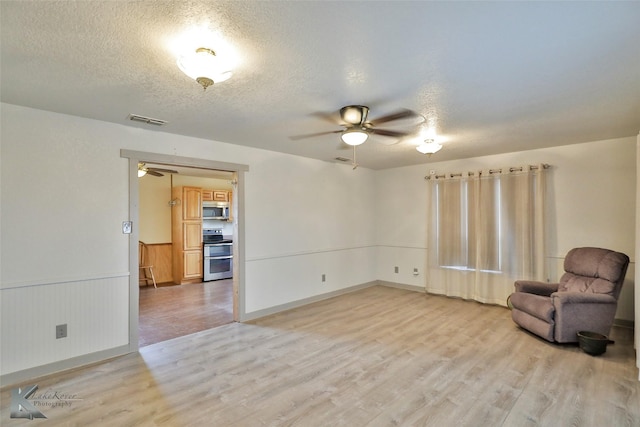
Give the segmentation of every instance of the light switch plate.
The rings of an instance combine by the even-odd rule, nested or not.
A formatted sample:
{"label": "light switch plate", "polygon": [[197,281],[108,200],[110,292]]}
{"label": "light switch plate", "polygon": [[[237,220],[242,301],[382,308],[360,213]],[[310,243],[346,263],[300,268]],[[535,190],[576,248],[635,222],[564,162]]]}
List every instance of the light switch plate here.
{"label": "light switch plate", "polygon": [[132,230],[132,221],[124,221],[122,224],[122,233],[125,234],[131,234]]}

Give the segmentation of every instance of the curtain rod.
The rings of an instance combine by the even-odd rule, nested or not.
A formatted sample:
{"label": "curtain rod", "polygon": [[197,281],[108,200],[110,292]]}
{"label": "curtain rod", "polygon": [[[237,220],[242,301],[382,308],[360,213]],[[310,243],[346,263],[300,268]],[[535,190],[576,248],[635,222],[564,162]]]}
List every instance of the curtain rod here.
{"label": "curtain rod", "polygon": [[[457,173],[444,174],[438,175],[439,174],[428,175],[423,178],[426,180],[450,177],[463,177],[462,171]],[[509,172],[523,171],[524,165],[519,167],[509,167]],[[489,169],[489,174],[502,173],[503,169],[501,168],[499,169]],[[467,176],[481,175],[481,172],[468,171],[466,172]],[[536,170],[540,167],[537,165],[529,165],[525,166],[530,170]],[[542,164],[543,169],[547,169],[551,167],[551,165],[544,163],[546,164]]]}

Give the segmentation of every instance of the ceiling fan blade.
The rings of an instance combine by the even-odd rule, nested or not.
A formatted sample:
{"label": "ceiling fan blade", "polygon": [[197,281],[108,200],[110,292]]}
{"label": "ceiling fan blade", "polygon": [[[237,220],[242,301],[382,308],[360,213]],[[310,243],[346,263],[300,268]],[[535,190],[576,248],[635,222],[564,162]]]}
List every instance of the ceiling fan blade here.
{"label": "ceiling fan blade", "polygon": [[178,174],[178,171],[167,169],[151,167],[147,169],[150,170],[157,172],[162,172],[174,174]]}
{"label": "ceiling fan blade", "polygon": [[380,129],[374,128],[369,130],[369,132],[378,135],[391,137],[400,138],[409,135],[409,132],[404,132],[385,129]]}
{"label": "ceiling fan blade", "polygon": [[328,131],[315,133],[305,134],[299,135],[289,136],[289,139],[293,140],[297,140],[315,137],[325,135],[338,133],[342,133],[344,131],[342,130],[337,130],[335,131]]}
{"label": "ceiling fan blade", "polygon": [[155,177],[160,177],[164,176],[163,174],[158,172],[154,170],[148,169],[147,172],[148,175],[157,176]]}
{"label": "ceiling fan blade", "polygon": [[395,112],[378,118],[373,120],[369,121],[370,124],[376,126],[382,123],[386,123],[391,121],[403,119],[407,118],[411,118],[422,117],[415,112],[411,110],[406,109],[402,109]]}

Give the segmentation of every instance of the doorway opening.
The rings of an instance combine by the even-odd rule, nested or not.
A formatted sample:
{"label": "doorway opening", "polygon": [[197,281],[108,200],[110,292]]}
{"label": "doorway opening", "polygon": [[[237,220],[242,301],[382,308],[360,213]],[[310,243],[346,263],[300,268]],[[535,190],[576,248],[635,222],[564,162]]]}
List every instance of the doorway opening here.
{"label": "doorway opening", "polygon": [[[142,176],[138,177],[139,191],[139,236],[145,257],[140,264],[148,267],[139,269],[139,347],[145,346],[216,327],[233,322],[233,223],[236,219],[230,214],[236,180],[235,172],[190,168],[150,163],[144,163]],[[195,219],[183,222],[183,214],[194,215]],[[183,226],[198,228],[198,232],[192,232],[190,227],[183,236]],[[183,252],[184,246],[190,245],[196,249]]]}
{"label": "doorway opening", "polygon": [[[130,272],[130,351],[137,351],[139,347],[235,321],[242,321],[245,315],[244,304],[244,172],[248,171],[248,166],[207,160],[125,150],[121,150],[121,157],[129,158],[129,182],[130,198],[129,217],[133,224],[131,231],[129,260]],[[191,236],[197,237],[197,247],[190,243],[192,251],[184,251],[185,259],[178,258],[174,249],[174,223],[170,234],[161,226],[159,230],[149,232],[149,228],[157,227],[157,221],[166,225],[167,210],[176,209],[176,205],[183,203],[181,195],[176,196],[176,189],[218,190],[229,195],[230,217],[224,221],[220,218],[191,222],[185,226]],[[203,270],[204,264],[202,241],[202,227],[215,227],[233,244],[232,255],[233,277],[204,282]],[[154,275],[157,282],[157,288],[149,281],[140,281],[138,244],[142,237],[156,241],[157,245],[151,245],[154,260],[159,260]],[[147,200],[141,200],[149,190],[147,186],[163,188],[162,214],[149,216],[143,212]],[[149,176],[143,185],[138,175],[138,166],[142,162],[147,169],[162,173]],[[201,202],[193,212],[202,211]],[[189,244],[179,241],[177,247],[181,247]],[[145,224],[145,218],[151,218],[150,224]],[[179,205],[179,211],[187,207]],[[163,169],[176,172],[162,172]]]}

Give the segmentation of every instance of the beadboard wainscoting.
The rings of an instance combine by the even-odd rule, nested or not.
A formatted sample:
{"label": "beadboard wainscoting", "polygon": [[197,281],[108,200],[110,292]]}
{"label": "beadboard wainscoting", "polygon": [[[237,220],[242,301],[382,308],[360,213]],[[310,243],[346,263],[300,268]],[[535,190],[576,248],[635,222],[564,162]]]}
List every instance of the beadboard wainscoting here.
{"label": "beadboard wainscoting", "polygon": [[[129,346],[129,274],[121,273],[99,278],[80,278],[72,280],[34,284],[6,286],[1,291],[1,333],[4,339],[13,345],[3,345],[1,349],[2,371],[2,384],[11,383],[13,378],[27,378],[35,376],[28,369],[54,364],[81,356],[99,355],[101,352]],[[67,324],[67,337],[56,339],[56,326]],[[58,368],[65,369],[64,362]]]}

